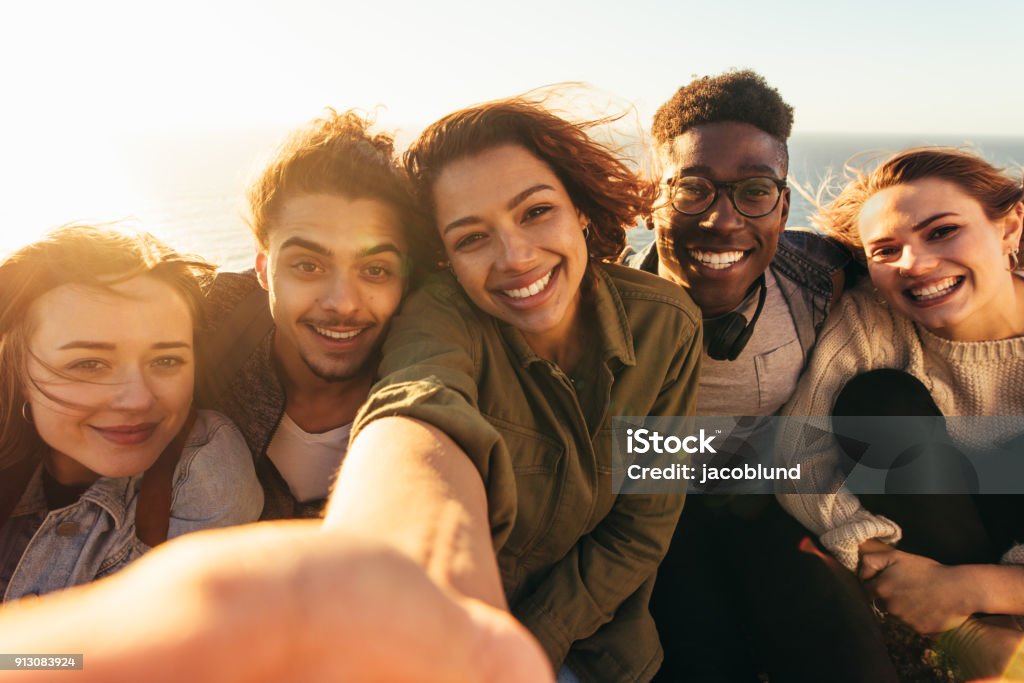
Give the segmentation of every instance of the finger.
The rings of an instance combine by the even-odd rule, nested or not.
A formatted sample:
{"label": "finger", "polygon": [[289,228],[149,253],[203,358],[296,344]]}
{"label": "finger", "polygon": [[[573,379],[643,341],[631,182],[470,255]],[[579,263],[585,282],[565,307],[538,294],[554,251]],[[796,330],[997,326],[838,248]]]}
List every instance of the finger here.
{"label": "finger", "polygon": [[869,581],[877,576],[888,567],[895,563],[895,558],[894,553],[890,552],[869,553],[862,557],[859,572],[859,576],[862,581]]}

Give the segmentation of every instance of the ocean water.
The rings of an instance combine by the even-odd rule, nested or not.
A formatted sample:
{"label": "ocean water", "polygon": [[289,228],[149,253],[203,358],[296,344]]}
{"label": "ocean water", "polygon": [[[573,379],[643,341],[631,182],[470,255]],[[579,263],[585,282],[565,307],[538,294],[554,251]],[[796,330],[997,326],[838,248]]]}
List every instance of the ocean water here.
{"label": "ocean water", "polygon": [[[228,269],[250,268],[255,248],[245,221],[244,188],[283,134],[283,130],[247,131],[181,133],[121,139],[79,151],[58,168],[49,165],[35,174],[23,164],[21,176],[0,208],[0,255],[35,238],[49,228],[66,222],[122,220],[152,232],[179,249],[199,254]],[[856,154],[868,152],[877,157],[913,144],[969,145],[1000,166],[1024,165],[1024,137],[1006,138],[967,136],[845,135],[810,133],[795,135],[790,142],[790,181],[813,193],[829,175],[841,174],[844,163]],[[815,207],[794,190],[789,225],[808,226]],[[650,231],[631,230],[630,242],[641,247],[652,239]]]}

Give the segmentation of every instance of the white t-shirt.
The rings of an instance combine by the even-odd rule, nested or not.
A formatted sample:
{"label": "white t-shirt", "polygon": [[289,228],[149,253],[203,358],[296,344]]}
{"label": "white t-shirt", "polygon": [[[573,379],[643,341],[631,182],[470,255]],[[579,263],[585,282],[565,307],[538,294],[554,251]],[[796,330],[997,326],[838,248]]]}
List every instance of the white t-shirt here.
{"label": "white t-shirt", "polygon": [[307,502],[326,498],[346,452],[352,423],[322,433],[312,434],[302,429],[285,413],[267,449],[267,454],[288,485],[290,492],[300,502]]}

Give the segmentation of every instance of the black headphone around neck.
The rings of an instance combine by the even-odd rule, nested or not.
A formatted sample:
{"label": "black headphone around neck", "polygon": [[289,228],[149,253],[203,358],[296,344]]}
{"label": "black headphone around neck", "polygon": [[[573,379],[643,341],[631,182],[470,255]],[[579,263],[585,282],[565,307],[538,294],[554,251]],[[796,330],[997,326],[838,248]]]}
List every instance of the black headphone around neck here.
{"label": "black headphone around neck", "polygon": [[722,360],[733,361],[737,359],[749,341],[765,304],[767,293],[767,287],[764,274],[753,284],[759,287],[758,302],[754,313],[749,323],[741,313],[734,311],[714,320],[711,325],[705,324],[705,344],[708,355],[715,360]]}

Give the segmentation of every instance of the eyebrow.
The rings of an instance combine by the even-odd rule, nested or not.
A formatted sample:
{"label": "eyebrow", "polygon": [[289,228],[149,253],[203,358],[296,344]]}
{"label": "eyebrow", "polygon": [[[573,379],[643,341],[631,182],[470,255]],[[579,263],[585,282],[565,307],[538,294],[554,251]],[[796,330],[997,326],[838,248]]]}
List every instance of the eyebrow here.
{"label": "eyebrow", "polygon": [[[753,163],[741,164],[737,169],[740,173],[751,172],[762,173],[773,178],[780,179],[775,168],[769,165]],[[679,169],[672,179],[683,177],[689,175],[699,175],[708,176],[712,175],[713,171],[710,166],[702,165],[697,165]]]}
{"label": "eyebrow", "polygon": [[[115,343],[80,340],[76,340],[67,343],[59,347],[58,350],[79,349],[112,351],[116,349]],[[191,344],[181,341],[166,341],[153,344],[151,348],[156,349],[161,349],[191,348]]]}
{"label": "eyebrow", "polygon": [[334,256],[332,250],[320,244],[298,236],[294,236],[285,240],[282,244],[280,249],[282,251],[290,247],[296,247],[308,250],[326,257]]}
{"label": "eyebrow", "polygon": [[958,215],[956,212],[948,211],[946,212],[938,213],[915,224],[911,229],[914,232],[919,231],[934,221],[949,216]]}
{"label": "eyebrow", "polygon": [[[330,248],[313,241],[300,237],[291,237],[284,241],[281,246],[281,251],[291,247],[295,247],[311,251],[328,258],[333,257],[334,253]],[[389,242],[384,242],[360,250],[357,255],[358,258],[362,258],[388,252],[392,252],[401,257],[402,253],[396,244]]]}
{"label": "eyebrow", "polygon": [[[539,183],[519,193],[510,199],[506,206],[507,210],[512,210],[532,195],[538,192],[546,190],[552,190],[556,189],[549,184]],[[447,224],[442,231],[443,236],[452,230],[482,221],[478,216],[469,215],[455,220]]]}
{"label": "eyebrow", "polygon": [[389,242],[384,242],[363,249],[358,252],[357,257],[362,258],[384,253],[393,253],[400,257],[404,256],[396,244]]}
{"label": "eyebrow", "polygon": [[[926,227],[936,220],[949,216],[953,216],[960,215],[952,211],[948,211],[933,215],[917,223],[911,227],[911,232],[917,232]],[[890,235],[886,235],[869,242],[864,246],[874,246],[885,243],[895,241],[895,238]]]}

